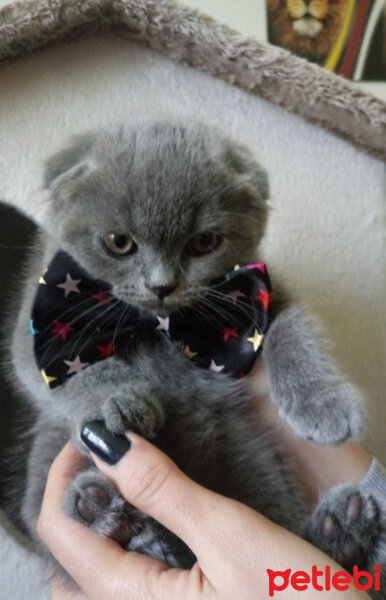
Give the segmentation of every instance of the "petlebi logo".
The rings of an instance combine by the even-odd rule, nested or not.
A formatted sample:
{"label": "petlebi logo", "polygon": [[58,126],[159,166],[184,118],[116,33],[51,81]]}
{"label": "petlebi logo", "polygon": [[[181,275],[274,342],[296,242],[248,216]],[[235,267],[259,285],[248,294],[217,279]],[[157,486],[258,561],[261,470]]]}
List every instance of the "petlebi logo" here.
{"label": "petlebi logo", "polygon": [[331,566],[326,566],[323,570],[319,570],[314,564],[310,574],[305,571],[292,571],[292,569],[287,569],[283,571],[275,571],[267,568],[269,592],[269,596],[273,597],[277,592],[281,592],[289,588],[299,591],[305,591],[311,589],[318,591],[328,591],[334,589],[340,591],[345,591],[349,589],[351,584],[360,591],[367,591],[371,589],[375,591],[380,591],[380,573],[382,565],[375,564],[373,574],[367,571],[359,570],[358,566],[354,566],[352,575],[345,571],[338,571],[331,573]]}

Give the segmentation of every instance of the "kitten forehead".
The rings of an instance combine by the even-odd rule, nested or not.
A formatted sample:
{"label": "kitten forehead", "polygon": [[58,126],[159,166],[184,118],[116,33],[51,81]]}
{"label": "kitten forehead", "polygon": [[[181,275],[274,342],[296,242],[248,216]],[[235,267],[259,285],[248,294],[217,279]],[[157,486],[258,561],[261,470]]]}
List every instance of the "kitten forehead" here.
{"label": "kitten forehead", "polygon": [[[105,193],[118,200],[123,223],[128,222],[132,234],[152,243],[173,243],[178,237],[186,235],[197,227],[201,230],[205,227],[205,217],[210,217],[210,223],[215,223],[219,199],[238,185],[246,184],[239,172],[240,166],[230,159],[229,141],[214,130],[197,123],[191,124],[165,121],[153,123],[145,123],[136,127],[123,127],[109,134],[102,133],[96,139],[93,151],[102,186],[107,188]],[[265,183],[262,175],[261,182],[262,197],[266,195],[264,188]]]}

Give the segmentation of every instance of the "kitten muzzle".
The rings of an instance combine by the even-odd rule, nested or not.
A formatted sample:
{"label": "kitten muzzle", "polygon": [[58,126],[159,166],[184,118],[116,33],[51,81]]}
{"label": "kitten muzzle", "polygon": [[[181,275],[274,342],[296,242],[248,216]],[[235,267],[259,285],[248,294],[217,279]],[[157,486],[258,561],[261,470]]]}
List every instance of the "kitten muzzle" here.
{"label": "kitten muzzle", "polygon": [[242,266],[237,265],[222,278],[209,286],[205,297],[166,316],[147,311],[118,299],[111,292],[111,286],[105,282],[91,278],[82,267],[63,251],[59,251],[54,257],[38,284],[32,309],[30,328],[33,339],[35,359],[44,381],[51,389],[61,385],[69,378],[91,365],[114,355],[123,356],[137,336],[152,334],[166,338],[172,343],[177,343],[188,360],[199,367],[241,378],[249,372],[262,348],[263,340],[271,319],[272,290],[265,263],[259,263]]}

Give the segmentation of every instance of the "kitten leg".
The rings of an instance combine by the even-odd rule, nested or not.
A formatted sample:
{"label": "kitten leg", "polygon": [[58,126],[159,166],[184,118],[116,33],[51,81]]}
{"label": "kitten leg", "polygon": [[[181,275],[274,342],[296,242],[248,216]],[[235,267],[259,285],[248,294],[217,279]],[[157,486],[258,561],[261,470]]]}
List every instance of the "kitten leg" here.
{"label": "kitten leg", "polygon": [[123,546],[127,546],[133,536],[138,535],[142,529],[144,516],[141,512],[124,500],[111,483],[102,476],[96,468],[92,467],[87,470],[78,473],[68,488],[64,503],[64,510],[70,517],[86,526],[90,527],[101,535],[112,538]]}
{"label": "kitten leg", "polygon": [[46,568],[47,584],[54,573],[58,573],[70,584],[76,586],[72,580],[60,564],[55,559],[41,540],[37,533],[37,522],[39,517],[48,474],[51,464],[69,438],[69,429],[54,427],[48,423],[40,422],[35,427],[34,438],[29,455],[25,490],[20,509],[20,516],[37,553],[43,558]]}
{"label": "kitten leg", "polygon": [[138,536],[133,537],[128,547],[128,550],[141,553],[166,563],[169,567],[174,568],[191,569],[196,560],[195,556],[182,540],[159,523],[150,517],[146,517],[143,529]]}
{"label": "kitten leg", "polygon": [[322,497],[306,525],[305,538],[313,544],[331,556],[347,570],[351,570],[355,564],[361,569],[368,569],[378,563],[386,567],[386,502],[380,497],[365,489],[359,484],[345,484],[333,488]]}
{"label": "kitten leg", "polygon": [[303,313],[302,308],[296,306],[285,310],[274,320],[266,335],[263,350],[263,358],[268,374],[273,402],[278,405],[280,412],[299,435],[319,443],[341,443],[352,436],[358,436],[361,420],[361,396],[357,389],[343,378],[335,366],[331,357],[314,321]]}
{"label": "kitten leg", "polygon": [[64,511],[72,518],[102,535],[113,539],[125,548],[151,556],[165,562],[172,567],[191,568],[196,558],[183,542],[160,524],[131,505],[119,494],[109,481],[104,478],[94,467],[79,473],[72,482],[67,492],[64,504]]}
{"label": "kitten leg", "polygon": [[164,421],[164,413],[160,398],[160,394],[146,374],[140,372],[122,360],[114,358],[108,358],[89,367],[68,380],[65,385],[53,390],[57,400],[65,402],[69,408],[69,412],[74,421],[76,434],[74,441],[82,452],[84,447],[79,438],[80,431],[87,421],[98,420],[103,420],[109,430],[120,435],[128,429],[132,429],[148,439],[154,438]]}

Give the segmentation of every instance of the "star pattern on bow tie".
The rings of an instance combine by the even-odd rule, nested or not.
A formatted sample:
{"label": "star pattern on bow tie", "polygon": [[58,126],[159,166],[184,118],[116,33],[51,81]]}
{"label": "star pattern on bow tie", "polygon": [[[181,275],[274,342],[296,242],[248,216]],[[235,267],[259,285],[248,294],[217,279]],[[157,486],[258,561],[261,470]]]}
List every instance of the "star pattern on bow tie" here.
{"label": "star pattern on bow tie", "polygon": [[223,333],[223,338],[225,342],[227,342],[229,338],[237,338],[240,336],[235,328],[225,328],[222,333]]}
{"label": "star pattern on bow tie", "polygon": [[86,363],[82,363],[80,359],[80,358],[79,354],[73,361],[67,360],[62,361],[69,367],[69,371],[68,369],[67,374],[68,375],[79,372],[88,366],[89,366],[89,363],[85,362]]}
{"label": "star pattern on bow tie", "polygon": [[68,272],[66,277],[66,281],[60,284],[57,284],[57,288],[60,288],[64,290],[65,299],[71,293],[80,293],[80,291],[78,287],[78,285],[81,281],[81,279],[74,280]]}
{"label": "star pattern on bow tie", "polygon": [[257,269],[263,273],[265,274],[266,272],[266,265],[263,263],[256,263],[248,265],[247,264],[247,268],[250,269]]}
{"label": "star pattern on bow tie", "polygon": [[107,304],[111,301],[111,297],[108,293],[101,290],[100,290],[96,293],[92,294],[92,298],[99,304]]}
{"label": "star pattern on bow tie", "polygon": [[44,368],[42,371],[41,369],[41,374],[44,382],[45,382],[48,387],[50,387],[50,384],[57,380],[57,378],[52,376],[48,376],[45,371]]}
{"label": "star pattern on bow tie", "polygon": [[255,353],[261,345],[263,340],[264,336],[257,331],[257,329],[254,330],[254,335],[251,337],[247,338],[248,341],[253,344],[254,349]]}
{"label": "star pattern on bow tie", "polygon": [[256,300],[262,302],[263,305],[265,310],[267,310],[270,303],[271,303],[272,299],[272,293],[267,292],[261,289],[259,295],[256,296]]}
{"label": "star pattern on bow tie", "polygon": [[114,343],[115,342],[108,342],[108,343],[102,346],[102,345],[97,346],[97,348],[100,354],[100,358],[103,359],[103,358],[107,358],[115,354],[117,347]]}
{"label": "star pattern on bow tie", "polygon": [[33,319],[30,319],[29,326],[30,329],[30,333],[34,336],[40,333],[34,326]]}
{"label": "star pattern on bow tie", "polygon": [[156,329],[159,330],[163,331],[168,332],[169,330],[170,317],[163,318],[159,316],[157,316],[157,318],[159,322],[159,324]]}
{"label": "star pattern on bow tie", "polygon": [[239,290],[235,290],[228,293],[227,296],[232,299],[233,303],[236,304],[239,298],[246,297],[246,294],[245,294]]}
{"label": "star pattern on bow tie", "polygon": [[56,320],[54,324],[54,326],[51,330],[51,333],[59,335],[62,340],[66,341],[68,335],[75,331],[75,330],[71,325],[71,324],[57,320]]}
{"label": "star pattern on bow tie", "polygon": [[190,359],[191,359],[197,356],[198,353],[196,352],[192,352],[190,349],[189,345],[186,345],[183,351],[186,357]]}
{"label": "star pattern on bow tie", "polygon": [[212,358],[209,369],[217,373],[220,372],[224,369],[224,365],[217,365],[213,359]]}
{"label": "star pattern on bow tie", "polygon": [[261,263],[241,266],[237,265],[221,279],[212,284],[223,304],[214,305],[212,310],[204,304],[191,307],[186,307],[167,316],[161,317],[125,303],[112,295],[110,285],[100,280],[92,280],[70,256],[60,251],[53,259],[39,282],[31,315],[30,330],[33,337],[35,357],[44,382],[50,387],[56,387],[94,363],[117,354],[119,347],[123,353],[136,335],[141,335],[141,331],[160,335],[177,344],[187,359],[197,366],[241,378],[249,372],[262,345],[269,322],[269,309],[272,299],[270,284],[265,265]]}

